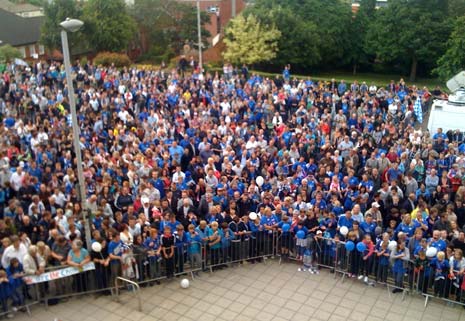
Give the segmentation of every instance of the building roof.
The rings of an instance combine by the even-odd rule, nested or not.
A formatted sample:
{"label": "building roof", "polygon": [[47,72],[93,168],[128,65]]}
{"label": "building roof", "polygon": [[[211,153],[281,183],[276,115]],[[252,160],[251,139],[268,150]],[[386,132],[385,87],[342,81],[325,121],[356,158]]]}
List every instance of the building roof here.
{"label": "building roof", "polygon": [[40,36],[40,31],[43,21],[43,17],[38,17],[24,18],[0,8],[0,39],[3,44],[9,44],[13,46],[18,46],[38,43]]}
{"label": "building roof", "polygon": [[0,0],[0,9],[13,13],[19,13],[37,11],[41,11],[41,8],[28,3],[13,3],[7,0]]}

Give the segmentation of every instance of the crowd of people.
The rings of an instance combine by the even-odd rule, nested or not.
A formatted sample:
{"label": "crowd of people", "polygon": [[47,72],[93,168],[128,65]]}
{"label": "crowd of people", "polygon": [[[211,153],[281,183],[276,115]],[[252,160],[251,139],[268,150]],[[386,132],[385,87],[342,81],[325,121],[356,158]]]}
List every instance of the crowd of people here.
{"label": "crowd of people", "polygon": [[[220,72],[200,73],[198,69],[181,74],[175,69],[146,70],[135,67],[96,66],[89,62],[82,65],[77,59],[72,66],[85,182],[78,183],[64,66],[59,62],[38,62],[27,68],[10,64],[0,76],[0,229],[1,249],[0,294],[5,309],[7,297],[12,299],[15,306],[21,306],[25,293],[19,290],[22,275],[42,273],[51,266],[84,266],[88,261],[109,268],[113,279],[126,266],[125,253],[132,252],[146,257],[141,263],[148,263],[147,276],[156,278],[161,260],[169,277],[179,269],[176,247],[189,243],[191,254],[199,253],[202,246],[209,247],[209,261],[221,268],[220,248],[232,240],[287,230],[292,241],[299,230],[303,230],[307,239],[320,233],[327,237],[365,241],[370,255],[386,251],[388,241],[397,241],[396,255],[422,258],[428,246],[438,248],[437,258],[428,263],[445,273],[449,257],[458,278],[463,276],[465,261],[451,259],[465,250],[465,188],[462,183],[465,174],[464,135],[460,130],[432,133],[419,130],[413,103],[420,97],[425,111],[433,96],[445,96],[438,87],[433,90],[408,86],[402,79],[380,88],[373,84],[298,79],[291,75],[291,66],[286,66],[282,75],[270,79],[250,72],[245,65],[237,69],[229,64]],[[92,243],[97,242],[103,247],[98,253],[85,243],[84,210],[90,217]],[[352,272],[363,277],[366,263]],[[85,189],[86,201],[79,201],[79,188]],[[394,264],[393,268],[403,275],[402,264]],[[347,236],[338,232],[347,226]]]}

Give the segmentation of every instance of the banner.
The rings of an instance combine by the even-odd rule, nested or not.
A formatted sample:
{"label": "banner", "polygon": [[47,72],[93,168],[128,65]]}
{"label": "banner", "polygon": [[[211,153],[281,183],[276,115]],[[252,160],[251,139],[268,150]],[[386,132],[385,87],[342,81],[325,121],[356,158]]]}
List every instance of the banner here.
{"label": "banner", "polygon": [[69,267],[62,269],[44,273],[40,275],[35,275],[27,276],[23,277],[23,280],[27,285],[41,283],[59,279],[74,275],[95,269],[95,266],[93,262],[90,262],[84,265],[82,269],[79,269],[75,267]]}

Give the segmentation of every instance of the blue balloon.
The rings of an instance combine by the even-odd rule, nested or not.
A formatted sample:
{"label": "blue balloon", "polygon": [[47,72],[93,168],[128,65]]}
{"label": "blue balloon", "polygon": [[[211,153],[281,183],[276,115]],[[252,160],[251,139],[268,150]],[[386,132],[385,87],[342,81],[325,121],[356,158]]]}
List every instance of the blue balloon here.
{"label": "blue balloon", "polygon": [[296,234],[297,238],[300,239],[304,239],[305,237],[305,232],[303,230],[299,230]]}
{"label": "blue balloon", "polygon": [[363,242],[358,242],[356,248],[357,246],[357,250],[360,252],[364,252],[365,251],[367,247],[366,246]]}
{"label": "blue balloon", "polygon": [[286,223],[282,225],[282,231],[285,232],[289,232],[290,228],[291,228],[290,224]]}
{"label": "blue balloon", "polygon": [[346,250],[349,251],[349,252],[354,250],[355,246],[354,242],[350,241],[347,241],[345,245]]}

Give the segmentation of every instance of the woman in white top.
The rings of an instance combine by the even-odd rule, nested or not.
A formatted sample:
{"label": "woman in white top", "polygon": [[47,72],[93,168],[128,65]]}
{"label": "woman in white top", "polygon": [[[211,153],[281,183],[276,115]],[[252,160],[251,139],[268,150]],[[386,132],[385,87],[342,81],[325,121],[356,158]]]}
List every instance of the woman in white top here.
{"label": "woman in white top", "polygon": [[120,238],[121,240],[125,245],[130,246],[133,244],[133,237],[129,230],[128,226],[126,224],[122,224],[122,232],[120,232]]}

